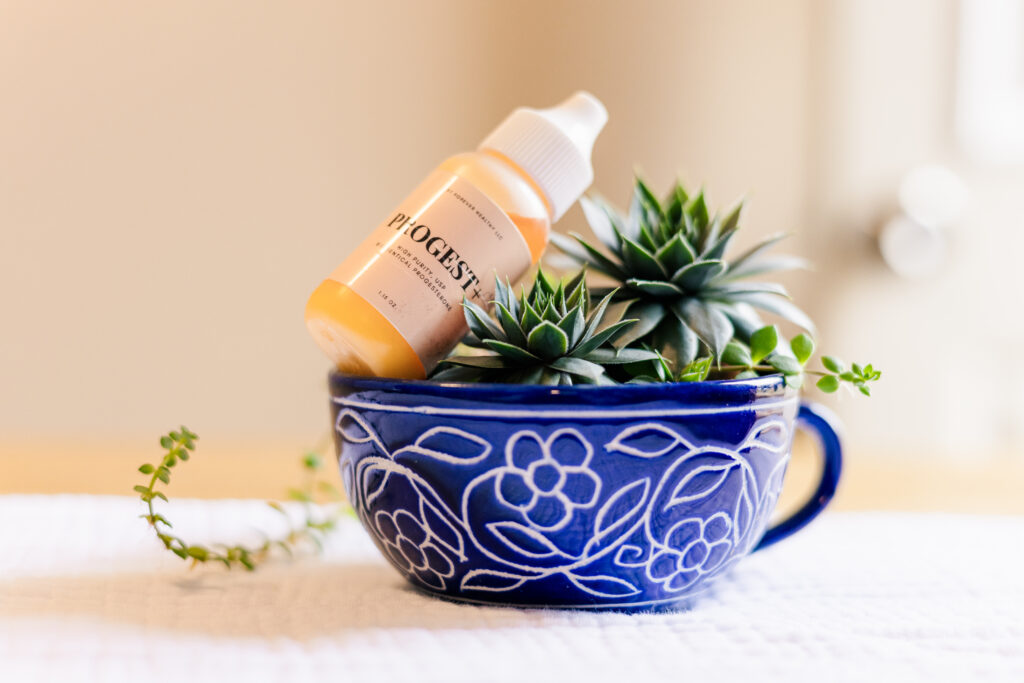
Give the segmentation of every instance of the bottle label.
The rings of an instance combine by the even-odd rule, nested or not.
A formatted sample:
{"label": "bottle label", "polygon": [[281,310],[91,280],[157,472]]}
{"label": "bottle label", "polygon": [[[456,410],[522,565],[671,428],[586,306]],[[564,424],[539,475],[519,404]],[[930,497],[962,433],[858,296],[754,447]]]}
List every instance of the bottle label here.
{"label": "bottle label", "polygon": [[464,297],[486,309],[494,298],[494,274],[515,281],[531,266],[530,251],[521,233],[503,210],[470,182],[441,169],[435,171],[383,221],[371,234],[329,277],[346,285],[373,305],[402,335],[418,355],[427,371],[443,359],[467,332],[462,302]]}

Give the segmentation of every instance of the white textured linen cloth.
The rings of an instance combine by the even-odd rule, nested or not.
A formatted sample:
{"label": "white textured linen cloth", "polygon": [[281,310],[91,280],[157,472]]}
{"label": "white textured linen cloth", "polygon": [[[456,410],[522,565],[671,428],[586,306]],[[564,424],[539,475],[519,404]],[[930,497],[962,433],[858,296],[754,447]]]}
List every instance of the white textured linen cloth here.
{"label": "white textured linen cloth", "polygon": [[[746,559],[690,612],[633,615],[488,608],[451,604],[414,593],[381,558],[355,520],[347,520],[320,557],[275,562],[251,574],[209,565],[193,571],[161,548],[140,518],[141,503],[131,498],[76,496],[0,496],[0,681],[375,681],[516,681],[815,681],[1024,681],[1024,518],[876,513],[828,513],[795,537]],[[174,501],[162,508],[180,534],[204,541],[252,538],[254,526],[272,532],[283,520],[257,501]]]}

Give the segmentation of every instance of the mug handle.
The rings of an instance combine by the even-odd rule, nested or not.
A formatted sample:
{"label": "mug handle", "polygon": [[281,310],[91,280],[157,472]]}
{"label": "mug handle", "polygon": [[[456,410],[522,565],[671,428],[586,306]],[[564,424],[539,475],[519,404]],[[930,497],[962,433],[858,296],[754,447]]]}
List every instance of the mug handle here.
{"label": "mug handle", "polygon": [[787,518],[778,522],[769,528],[754,549],[754,551],[763,549],[791,535],[805,526],[824,510],[835,494],[842,468],[842,448],[839,436],[838,419],[833,413],[822,405],[806,402],[801,402],[796,422],[798,428],[802,428],[812,433],[816,438],[823,461],[823,467],[821,479],[814,494],[801,508]]}

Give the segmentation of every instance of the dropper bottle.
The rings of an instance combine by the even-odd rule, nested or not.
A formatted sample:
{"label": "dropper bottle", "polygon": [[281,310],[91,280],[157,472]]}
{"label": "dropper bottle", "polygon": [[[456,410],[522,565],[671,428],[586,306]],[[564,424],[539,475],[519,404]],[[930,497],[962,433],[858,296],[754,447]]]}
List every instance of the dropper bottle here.
{"label": "dropper bottle", "polygon": [[306,305],[305,320],[314,339],[341,371],[353,374],[420,380],[454,348],[467,331],[462,304],[464,297],[486,309],[494,296],[494,275],[515,282],[539,259],[547,244],[552,223],[558,220],[592,183],[591,149],[608,116],[603,106],[593,95],[580,91],[552,109],[519,108],[510,115],[474,150],[445,159],[314,292]]}

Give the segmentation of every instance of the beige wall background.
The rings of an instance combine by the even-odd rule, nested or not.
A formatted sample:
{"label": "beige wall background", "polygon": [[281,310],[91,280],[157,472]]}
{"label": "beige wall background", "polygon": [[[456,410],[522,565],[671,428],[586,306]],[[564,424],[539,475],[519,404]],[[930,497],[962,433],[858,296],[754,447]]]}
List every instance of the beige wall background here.
{"label": "beige wall background", "polygon": [[[547,106],[584,87],[605,101],[611,120],[596,146],[596,190],[625,203],[635,164],[661,189],[678,173],[692,184],[704,183],[718,204],[747,195],[746,239],[782,229],[799,232],[788,247],[819,262],[819,270],[790,279],[798,300],[822,320],[822,344],[840,354],[877,362],[888,376],[870,403],[846,397],[839,405],[855,447],[901,454],[961,454],[963,444],[983,444],[971,458],[1016,449],[1024,438],[1021,370],[1005,384],[998,354],[1020,350],[1020,322],[997,301],[1018,287],[1012,275],[1021,237],[1018,176],[964,165],[950,140],[956,4],[921,0],[630,1],[538,0],[493,3],[467,0],[347,2],[101,1],[0,0],[0,445],[40,440],[133,444],[183,422],[214,443],[311,443],[327,430],[326,363],[307,336],[301,316],[306,296],[398,199],[446,155],[471,148],[515,105]],[[931,282],[904,284],[879,266],[869,236],[904,170],[924,160],[954,162],[982,194],[949,268]],[[574,208],[558,229],[583,229],[582,215]],[[947,362],[965,353],[974,378]],[[951,313],[965,316],[965,325],[948,335]]]}

